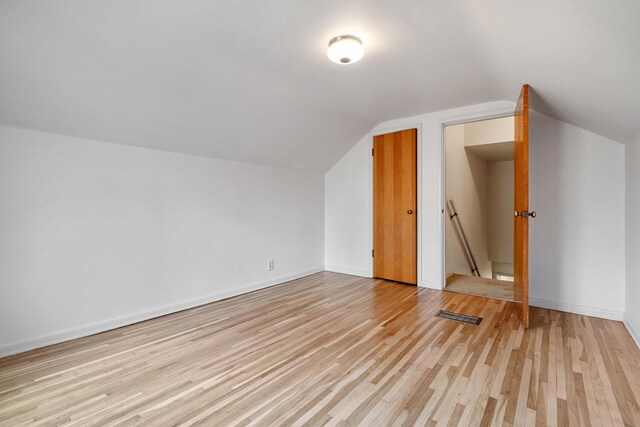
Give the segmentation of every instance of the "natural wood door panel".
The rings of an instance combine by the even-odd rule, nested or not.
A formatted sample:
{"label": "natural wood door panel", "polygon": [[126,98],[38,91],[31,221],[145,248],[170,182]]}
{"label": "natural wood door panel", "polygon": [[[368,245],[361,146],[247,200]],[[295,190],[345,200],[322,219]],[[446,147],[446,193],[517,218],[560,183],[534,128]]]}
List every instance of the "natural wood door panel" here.
{"label": "natural wood door panel", "polygon": [[413,284],[417,284],[417,129],[410,129],[374,137],[373,183],[374,201],[373,241],[374,247],[374,276],[380,278]]}
{"label": "natural wood door panel", "polygon": [[[519,97],[514,115],[514,157],[514,213],[529,212],[529,86],[524,84]],[[528,250],[529,231],[528,216],[520,214],[514,217],[514,296],[520,317],[525,327],[529,326],[529,307],[528,303],[529,285]]]}

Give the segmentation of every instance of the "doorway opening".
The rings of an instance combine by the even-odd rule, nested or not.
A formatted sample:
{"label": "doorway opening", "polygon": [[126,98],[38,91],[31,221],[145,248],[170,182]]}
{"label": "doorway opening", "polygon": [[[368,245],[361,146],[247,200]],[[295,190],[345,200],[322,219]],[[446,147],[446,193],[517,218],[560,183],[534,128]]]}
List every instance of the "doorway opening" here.
{"label": "doorway opening", "polygon": [[515,302],[514,290],[514,116],[504,117],[444,126],[445,187],[445,290],[455,292]]}

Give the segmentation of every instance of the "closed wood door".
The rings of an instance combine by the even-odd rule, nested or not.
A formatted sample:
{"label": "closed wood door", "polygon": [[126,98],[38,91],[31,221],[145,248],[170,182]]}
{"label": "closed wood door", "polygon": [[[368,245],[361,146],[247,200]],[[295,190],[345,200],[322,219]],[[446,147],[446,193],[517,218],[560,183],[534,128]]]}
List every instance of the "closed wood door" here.
{"label": "closed wood door", "polygon": [[529,226],[529,101],[529,85],[524,85],[519,97],[514,115],[514,131],[515,135],[514,160],[515,166],[514,187],[514,286],[514,299],[516,303],[518,312],[524,326],[529,327],[529,307],[528,303],[529,285],[528,250]]}
{"label": "closed wood door", "polygon": [[373,243],[374,277],[413,284],[417,282],[417,129],[410,129],[374,137],[373,163],[374,222]]}

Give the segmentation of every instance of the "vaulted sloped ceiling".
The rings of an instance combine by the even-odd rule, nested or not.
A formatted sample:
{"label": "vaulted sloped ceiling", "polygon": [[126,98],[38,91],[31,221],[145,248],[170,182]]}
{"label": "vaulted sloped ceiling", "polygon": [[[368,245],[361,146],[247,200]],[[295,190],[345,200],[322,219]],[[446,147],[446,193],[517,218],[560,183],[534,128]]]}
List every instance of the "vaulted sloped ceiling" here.
{"label": "vaulted sloped ceiling", "polygon": [[[265,164],[322,169],[328,168],[377,123],[394,118],[494,100],[516,100],[521,83],[530,82],[535,92],[536,109],[565,121],[625,143],[640,132],[640,24],[640,2],[636,0],[524,0],[452,1],[432,0],[388,1],[124,0],[1,0],[0,5],[0,124],[164,150]],[[363,60],[350,66],[338,66],[326,59],[326,45],[331,36],[352,32],[363,37],[367,51]]]}

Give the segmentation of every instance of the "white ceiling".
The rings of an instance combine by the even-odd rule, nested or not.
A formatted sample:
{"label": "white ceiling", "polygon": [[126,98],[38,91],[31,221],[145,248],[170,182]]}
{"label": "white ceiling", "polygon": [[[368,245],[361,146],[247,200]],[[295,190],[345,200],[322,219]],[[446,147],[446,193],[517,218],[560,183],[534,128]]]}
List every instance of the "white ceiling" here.
{"label": "white ceiling", "polygon": [[[640,132],[640,91],[635,81],[640,77],[640,0],[486,0],[339,1],[173,0],[1,0],[0,5],[0,124],[9,125],[146,147],[265,164],[322,169],[328,168],[377,123],[395,118],[493,100],[515,100],[522,83],[529,82],[535,91],[534,107],[557,118],[625,143]],[[365,59],[348,67],[333,64],[326,57],[326,44],[332,36],[351,32],[365,39]]]}

